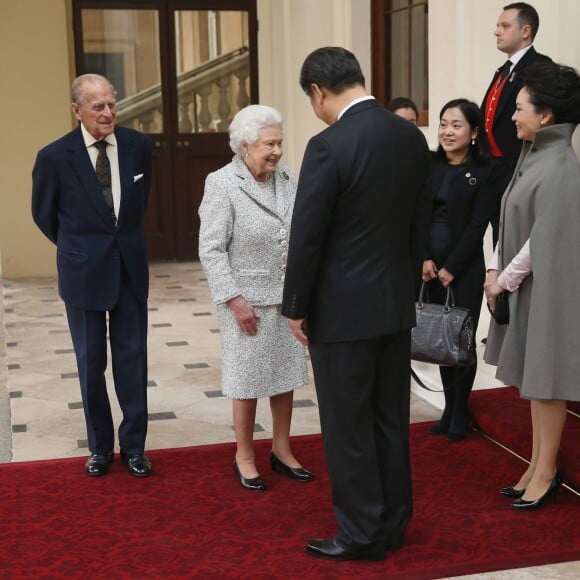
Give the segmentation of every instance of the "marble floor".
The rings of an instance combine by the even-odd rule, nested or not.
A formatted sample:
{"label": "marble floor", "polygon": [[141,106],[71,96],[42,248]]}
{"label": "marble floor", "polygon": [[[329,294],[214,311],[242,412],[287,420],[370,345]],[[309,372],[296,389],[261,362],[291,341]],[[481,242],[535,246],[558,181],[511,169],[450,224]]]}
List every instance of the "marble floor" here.
{"label": "marble floor", "polygon": [[[85,457],[88,453],[85,428],[75,360],[63,305],[59,298],[55,278],[4,280],[0,277],[1,294],[0,301],[0,462],[24,461],[65,457]],[[234,441],[230,401],[221,395],[220,339],[217,321],[205,278],[198,262],[152,264],[149,309],[149,426],[147,449],[155,449]],[[320,429],[315,389],[311,380],[309,384],[295,392],[292,435],[317,433]],[[580,562],[556,565],[475,575],[468,578],[489,579],[580,578]],[[411,422],[429,421],[439,417],[442,400],[440,393],[429,393],[413,385],[411,408]],[[267,401],[259,401],[255,438],[271,438],[272,425]],[[489,367],[480,364],[475,388],[499,387]],[[418,371],[427,384],[439,388],[436,373],[427,365],[418,365]],[[117,425],[120,415],[114,393],[110,393]],[[481,329],[485,329],[487,313],[482,312]]]}

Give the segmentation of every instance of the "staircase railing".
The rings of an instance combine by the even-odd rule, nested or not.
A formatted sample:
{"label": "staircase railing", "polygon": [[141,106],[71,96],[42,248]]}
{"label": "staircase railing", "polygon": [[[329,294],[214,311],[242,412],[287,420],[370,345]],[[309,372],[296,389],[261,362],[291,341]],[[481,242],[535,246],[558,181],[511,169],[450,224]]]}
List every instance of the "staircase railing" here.
{"label": "staircase railing", "polygon": [[[178,76],[177,81],[178,113],[178,129],[180,133],[217,132],[227,130],[232,114],[248,105],[250,101],[248,88],[249,76],[249,51],[247,47],[242,47],[236,50],[220,56]],[[145,133],[153,133],[162,132],[162,98],[161,85],[158,84],[117,102],[117,124],[137,129]]]}

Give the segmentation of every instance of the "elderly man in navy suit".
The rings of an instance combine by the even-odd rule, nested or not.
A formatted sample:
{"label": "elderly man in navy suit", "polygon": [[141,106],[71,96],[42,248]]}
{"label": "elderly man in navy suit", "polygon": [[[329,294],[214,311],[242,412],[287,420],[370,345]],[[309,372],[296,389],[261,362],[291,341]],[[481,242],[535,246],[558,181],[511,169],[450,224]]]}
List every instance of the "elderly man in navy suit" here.
{"label": "elderly man in navy suit", "polygon": [[115,432],[105,378],[107,362],[107,329],[109,334],[115,390],[123,415],[118,434],[121,458],[130,475],[143,478],[151,474],[152,466],[144,451],[148,423],[147,406],[147,323],[148,267],[146,247],[142,226],[151,181],[152,147],[149,139],[137,131],[115,126],[116,111],[115,92],[110,82],[100,75],[86,74],[75,79],[72,86],[72,111],[80,123],[76,129],[42,149],[38,154],[33,171],[32,215],[40,230],[56,245],[59,291],[64,302],[77,361],[90,453],[85,469],[88,476],[100,476],[106,474],[114,457]]}
{"label": "elderly man in navy suit", "polygon": [[415,324],[415,294],[426,246],[430,208],[430,156],[423,134],[410,122],[385,110],[365,91],[363,74],[354,55],[341,47],[327,47],[316,50],[305,59],[299,82],[310,99],[314,114],[330,126],[309,141],[302,164],[292,222],[282,309],[296,338],[309,347],[314,373],[324,445],[328,463],[334,510],[339,529],[335,537],[310,540],[305,548],[310,555],[335,560],[383,560],[387,550],[399,548],[412,513],[411,473],[409,456],[410,356],[411,329]]}

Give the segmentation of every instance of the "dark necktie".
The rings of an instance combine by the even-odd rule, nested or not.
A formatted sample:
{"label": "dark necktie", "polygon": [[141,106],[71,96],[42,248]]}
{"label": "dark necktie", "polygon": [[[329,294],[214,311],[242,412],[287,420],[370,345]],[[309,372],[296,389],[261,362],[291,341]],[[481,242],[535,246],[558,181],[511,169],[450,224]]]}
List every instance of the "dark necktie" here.
{"label": "dark necktie", "polygon": [[500,70],[500,73],[498,79],[498,84],[501,84],[509,74],[512,64],[513,63],[509,60],[504,63]]}
{"label": "dark necktie", "polygon": [[114,210],[114,205],[112,191],[112,183],[110,163],[106,153],[107,141],[97,141],[94,145],[98,150],[98,154],[95,168],[98,181],[101,186],[103,195],[108,206],[114,221],[116,222],[116,218]]}

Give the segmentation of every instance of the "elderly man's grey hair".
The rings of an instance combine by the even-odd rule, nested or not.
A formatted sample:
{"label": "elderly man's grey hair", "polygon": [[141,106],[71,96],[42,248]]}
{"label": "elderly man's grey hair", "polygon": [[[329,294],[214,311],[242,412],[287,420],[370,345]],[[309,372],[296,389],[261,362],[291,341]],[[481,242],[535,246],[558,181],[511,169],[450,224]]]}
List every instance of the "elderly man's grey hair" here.
{"label": "elderly man's grey hair", "polygon": [[244,143],[250,145],[256,142],[260,137],[263,130],[277,125],[283,132],[283,118],[279,111],[271,107],[263,105],[249,105],[241,110],[236,114],[229,127],[230,145],[233,152],[242,156],[242,146]]}
{"label": "elderly man's grey hair", "polygon": [[82,74],[73,80],[71,92],[72,102],[81,105],[83,98],[83,88],[85,84],[95,84],[102,83],[107,84],[110,86],[114,96],[116,97],[116,92],[111,82],[105,77],[101,75],[88,73],[90,74]]}

